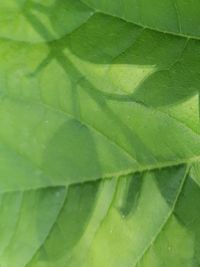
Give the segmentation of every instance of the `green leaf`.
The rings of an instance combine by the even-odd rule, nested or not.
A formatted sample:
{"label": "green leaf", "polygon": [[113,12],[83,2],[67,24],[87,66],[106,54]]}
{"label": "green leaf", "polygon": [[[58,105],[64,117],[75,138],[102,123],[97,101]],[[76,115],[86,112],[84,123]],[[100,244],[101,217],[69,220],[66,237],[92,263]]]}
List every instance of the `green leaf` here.
{"label": "green leaf", "polygon": [[129,22],[142,26],[142,27],[164,32],[172,33],[178,35],[196,39],[199,39],[200,35],[200,24],[199,12],[200,4],[198,0],[189,1],[181,0],[177,0],[173,1],[169,0],[164,0],[159,2],[155,0],[148,1],[148,0],[119,0],[114,2],[101,0],[81,0],[96,10],[114,16],[119,17]]}
{"label": "green leaf", "polygon": [[178,0],[175,2],[166,0],[161,2],[140,0],[134,1],[66,0],[62,1],[50,0],[46,1],[28,0],[2,0],[0,4],[0,206],[0,267],[170,267],[196,267],[200,265],[200,138],[199,115],[199,83],[200,53],[199,2]]}

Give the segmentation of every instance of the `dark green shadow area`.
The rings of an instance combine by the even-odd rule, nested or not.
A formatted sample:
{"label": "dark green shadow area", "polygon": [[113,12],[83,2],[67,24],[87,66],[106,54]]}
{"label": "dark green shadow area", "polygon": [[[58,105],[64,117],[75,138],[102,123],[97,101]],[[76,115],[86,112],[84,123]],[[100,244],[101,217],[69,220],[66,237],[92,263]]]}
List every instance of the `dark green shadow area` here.
{"label": "dark green shadow area", "polygon": [[199,217],[200,211],[200,188],[193,179],[189,176],[188,175],[188,179],[187,179],[174,212],[175,215],[179,221],[188,231],[195,239],[193,240],[195,241],[194,248],[194,259],[193,259],[195,267],[200,266],[200,215]]}
{"label": "dark green shadow area", "polygon": [[91,134],[89,129],[84,125],[77,121],[72,119],[63,124],[54,135],[50,142],[49,142],[45,152],[43,164],[43,168],[46,174],[47,173],[57,181],[61,181],[61,183],[67,180],[68,184],[75,182],[82,182],[81,181],[77,181],[77,177],[81,177],[84,179],[92,175],[97,178],[102,176],[101,169],[99,162],[98,155],[96,151],[96,145]]}
{"label": "dark green shadow area", "polygon": [[[58,41],[49,42],[48,44],[50,52],[46,59],[41,63],[32,75],[36,75],[44,68],[53,60],[56,60],[63,69],[67,75],[71,74],[72,78],[71,85],[72,83],[71,94],[71,101],[73,108],[73,116],[79,120],[81,120],[81,112],[79,106],[80,106],[77,87],[77,84],[81,84],[83,89],[96,103],[100,107],[102,112],[112,121],[114,126],[121,130],[129,143],[130,147],[135,153],[137,159],[142,160],[146,158],[145,154],[147,154],[151,157],[152,161],[156,161],[155,160],[149,148],[147,148],[139,136],[131,130],[129,128],[119,117],[117,114],[112,111],[108,104],[107,100],[126,101],[130,101],[129,96],[121,96],[113,94],[108,94],[96,88],[87,78],[88,77],[83,77],[82,73],[76,68],[70,59],[66,56],[64,52],[65,48],[70,47],[71,41],[70,42],[71,35],[66,36]],[[45,28],[41,21],[39,21],[37,17],[32,14],[31,9],[26,11],[25,15],[27,19],[35,29],[42,36],[49,35],[48,29]],[[73,84],[73,80],[74,76],[77,83],[75,87]],[[100,17],[104,19],[104,16],[100,15],[94,15]],[[140,151],[147,151],[141,155]],[[113,49],[113,45],[111,45],[111,50]],[[82,44],[85,44],[83,39]],[[120,24],[121,20],[117,23]],[[89,24],[87,22],[85,25]],[[92,50],[89,52],[92,53]]]}
{"label": "dark green shadow area", "polygon": [[67,259],[66,251],[70,257],[70,253],[72,253],[72,250],[80,240],[86,229],[95,208],[97,198],[99,190],[100,182],[96,182],[86,183],[77,185],[73,185],[69,187],[65,201],[65,202],[55,223],[48,237],[43,245],[37,253],[36,253],[29,264],[32,266],[31,262],[37,262],[37,258],[39,261],[43,261],[52,263],[57,262],[64,257]]}
{"label": "dark green shadow area", "polygon": [[[195,40],[187,40],[186,38],[178,37],[149,30],[143,31],[142,28],[113,17],[99,14],[95,14],[89,21],[68,37],[69,41],[65,43],[75,55],[86,61],[98,64],[123,65],[132,65],[138,68],[149,67],[155,67],[155,71],[147,77],[136,86],[134,83],[130,84],[130,90],[134,92],[125,96],[130,100],[135,100],[154,107],[175,104],[186,100],[191,97],[199,91],[199,68],[200,54],[199,41]],[[138,74],[133,71],[132,75],[137,77]]]}
{"label": "dark green shadow area", "polygon": [[141,191],[142,190],[143,178],[144,173],[136,173],[125,177],[121,177],[120,180],[118,187],[120,198],[119,196],[120,202],[118,206],[119,212],[120,212],[122,217],[125,218],[128,216],[132,216],[134,213],[138,205]]}
{"label": "dark green shadow area", "polygon": [[176,199],[177,193],[179,189],[180,189],[186,173],[187,166],[183,164],[184,165],[180,165],[171,167],[163,168],[159,170],[153,172],[155,177],[156,182],[159,189],[166,202],[171,208],[174,203],[174,199]]}
{"label": "dark green shadow area", "polygon": [[[157,107],[172,105],[183,102],[190,98],[199,92],[199,70],[200,54],[199,41],[171,35],[149,30],[143,30],[143,28],[114,17],[97,13],[92,16],[84,23],[68,34],[55,41],[49,42],[49,46],[55,44],[60,53],[64,56],[63,51],[67,48],[80,59],[96,64],[123,65],[131,65],[139,69],[151,67],[156,69],[148,75],[138,84],[134,81],[133,77],[130,80],[129,91],[132,93],[122,94],[115,93],[115,88],[112,88],[112,92],[108,93],[102,87],[102,95],[107,99],[112,99],[118,101],[136,101],[148,106]],[[59,0],[50,6],[46,7],[29,0],[27,6],[23,14],[37,32],[45,39],[50,40],[56,39],[39,18],[35,14],[36,11],[41,13],[50,19],[54,32],[58,31],[58,36],[62,34],[58,30],[58,25],[64,24],[57,14],[55,17],[51,13],[56,11],[55,5],[60,4]],[[62,4],[66,11],[66,17],[70,16],[70,10],[86,10],[88,7],[79,1],[75,0],[69,4],[68,8]],[[40,65],[44,66],[54,58],[52,52],[45,63]],[[138,74],[133,71],[130,75],[135,77],[136,81]],[[94,85],[92,90],[97,90]],[[121,90],[123,93],[123,84]]]}

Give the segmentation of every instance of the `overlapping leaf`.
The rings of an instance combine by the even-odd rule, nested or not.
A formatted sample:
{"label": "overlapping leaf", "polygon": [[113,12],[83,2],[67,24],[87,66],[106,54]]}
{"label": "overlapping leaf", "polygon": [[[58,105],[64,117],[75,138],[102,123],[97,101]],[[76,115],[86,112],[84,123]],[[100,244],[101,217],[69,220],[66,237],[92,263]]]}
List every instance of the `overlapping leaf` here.
{"label": "overlapping leaf", "polygon": [[166,0],[155,5],[154,1],[99,1],[87,0],[17,1],[11,0],[0,2],[0,57],[0,161],[1,218],[0,223],[0,266],[5,267],[78,267],[133,267],[190,266],[195,267],[200,264],[200,218],[198,213],[200,200],[199,177],[200,138],[199,133],[199,105],[198,100],[200,55],[198,1],[187,4],[183,1],[171,2]]}

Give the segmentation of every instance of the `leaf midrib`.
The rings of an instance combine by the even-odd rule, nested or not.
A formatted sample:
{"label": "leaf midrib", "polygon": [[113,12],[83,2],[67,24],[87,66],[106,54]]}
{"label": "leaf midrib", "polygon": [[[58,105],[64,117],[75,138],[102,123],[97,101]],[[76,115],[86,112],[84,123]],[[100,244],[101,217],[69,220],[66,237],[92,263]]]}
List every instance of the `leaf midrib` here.
{"label": "leaf midrib", "polygon": [[159,33],[172,35],[176,37],[191,39],[200,41],[200,35],[198,38],[198,36],[175,32],[164,30],[154,27],[140,23],[131,21],[122,16],[120,17],[109,12],[103,11],[93,7],[86,3],[82,0],[79,0],[83,3],[90,8],[94,10],[94,14],[101,14],[108,15],[114,18],[120,19],[126,22],[127,23],[135,25],[141,27],[141,28],[153,31],[159,32]]}
{"label": "leaf midrib", "polygon": [[[32,187],[28,188],[24,188],[22,191],[30,190],[32,189],[36,190],[42,188],[61,186],[68,186],[72,184],[79,184],[91,181],[101,180],[102,178],[105,179],[127,175],[137,172],[150,171],[162,168],[177,166],[183,164],[187,164],[195,162],[200,160],[200,155],[194,156],[183,159],[178,160],[164,161],[162,164],[158,162],[158,163],[142,165],[138,164],[138,168],[131,168],[124,171],[117,172],[113,173],[105,174],[104,177],[92,177],[83,181],[77,181],[73,183],[59,183],[49,186],[37,186],[33,188]],[[92,130],[107,139],[109,142],[117,147],[125,153],[132,159],[135,160],[132,155],[128,152],[120,145],[92,125],[85,121],[78,119],[71,114],[65,111],[61,110],[49,105],[42,103],[43,102],[31,101],[29,99],[28,103],[38,105],[44,107],[44,108],[65,116],[76,120],[81,123],[85,125]],[[189,130],[195,135],[200,136],[190,128],[183,123],[167,114],[160,111],[156,111],[162,114],[177,122],[181,125]],[[40,169],[46,177],[47,176],[43,169],[30,159],[23,153],[20,153],[19,157],[20,156],[31,162],[35,166],[36,164],[36,169]],[[27,104],[27,100],[25,101],[19,98],[9,96],[5,97],[4,95],[4,99],[7,98],[11,100],[16,101]],[[15,153],[19,152],[4,140],[4,144],[14,151]],[[2,192],[12,192],[17,190],[6,190]],[[138,103],[134,102],[136,105],[142,105]],[[48,178],[53,178],[52,176]],[[144,107],[147,108],[149,107]]]}
{"label": "leaf midrib", "polygon": [[[185,174],[181,182],[175,198],[173,203],[170,209],[163,222],[156,233],[152,236],[151,240],[149,241],[147,245],[138,257],[135,264],[134,263],[134,267],[137,267],[138,263],[142,260],[148,251],[154,244],[159,237],[160,234],[167,224],[172,216],[180,197],[186,181],[190,177],[188,176],[190,169],[190,165],[188,164],[185,171]],[[63,207],[66,201],[67,195],[63,204],[63,205],[60,210],[49,232],[44,240],[44,242],[41,242],[41,244],[26,265],[26,267],[30,266],[29,265],[32,261],[37,253],[41,248],[44,244],[48,238],[53,229],[57,222],[57,220],[60,214],[62,213]],[[109,212],[111,207],[114,200],[114,196],[113,198],[113,201],[111,202],[110,207],[107,212],[107,215],[106,215],[98,228],[99,230],[101,227],[101,226],[103,223]],[[115,194],[113,195],[116,195],[116,191]],[[93,240],[95,237],[94,235]]]}

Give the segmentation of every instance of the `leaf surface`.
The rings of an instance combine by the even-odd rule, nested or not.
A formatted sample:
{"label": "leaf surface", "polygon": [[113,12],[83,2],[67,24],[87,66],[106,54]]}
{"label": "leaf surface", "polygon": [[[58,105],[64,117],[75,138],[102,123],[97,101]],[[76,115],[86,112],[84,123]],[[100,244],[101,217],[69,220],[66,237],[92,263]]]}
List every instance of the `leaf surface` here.
{"label": "leaf surface", "polygon": [[198,0],[187,2],[182,0],[157,2],[153,1],[118,1],[113,2],[96,0],[36,1],[3,0],[0,4],[0,211],[0,267],[170,267],[197,267],[200,263],[200,218],[199,214],[200,192],[200,171],[199,82],[200,54]]}

